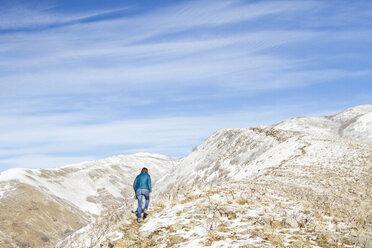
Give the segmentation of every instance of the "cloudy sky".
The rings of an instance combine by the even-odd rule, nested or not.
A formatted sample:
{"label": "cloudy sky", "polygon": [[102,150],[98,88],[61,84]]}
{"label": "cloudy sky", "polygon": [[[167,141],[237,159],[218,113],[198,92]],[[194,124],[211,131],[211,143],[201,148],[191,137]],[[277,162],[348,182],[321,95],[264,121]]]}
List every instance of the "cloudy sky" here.
{"label": "cloudy sky", "polygon": [[116,155],[143,152],[161,153],[171,156],[183,157],[215,131],[227,127],[249,127],[262,124],[269,125],[292,117],[332,114],[349,107],[372,102],[372,1],[275,1],[223,0],[167,1],[86,0],[74,1],[14,1],[0,1],[0,170],[17,167],[36,168],[53,167]]}

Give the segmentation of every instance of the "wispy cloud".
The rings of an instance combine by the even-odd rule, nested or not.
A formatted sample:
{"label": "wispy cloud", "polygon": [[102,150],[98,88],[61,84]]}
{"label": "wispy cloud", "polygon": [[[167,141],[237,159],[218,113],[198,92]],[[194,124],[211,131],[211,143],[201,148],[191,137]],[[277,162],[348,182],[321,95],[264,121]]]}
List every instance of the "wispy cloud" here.
{"label": "wispy cloud", "polygon": [[[212,132],[221,127],[242,127],[281,120],[300,113],[306,101],[299,101],[302,105],[297,108],[295,104],[281,104],[266,111],[261,110],[268,100],[276,97],[275,92],[280,92],[281,97],[293,99],[294,89],[322,87],[330,83],[361,82],[359,87],[364,87],[371,74],[370,43],[372,36],[370,25],[371,13],[366,10],[369,4],[344,2],[341,6],[334,2],[312,1],[265,1],[255,2],[233,1],[186,1],[154,8],[144,8],[108,6],[104,8],[81,11],[59,11],[56,4],[44,5],[7,5],[0,12],[0,127],[3,131],[0,136],[0,166],[20,166],[24,163],[34,166],[44,162],[51,166],[84,158],[93,158],[132,151],[153,151],[176,155],[184,155],[195,145]],[[348,10],[352,10],[360,19],[350,16]],[[370,91],[361,89],[368,99]],[[314,98],[310,90],[306,96],[310,99]],[[305,113],[314,113],[320,110],[309,110]],[[248,108],[251,103],[256,109]]]}
{"label": "wispy cloud", "polygon": [[96,11],[87,12],[81,13],[60,13],[53,11],[54,4],[46,5],[23,5],[11,6],[7,8],[5,3],[0,11],[0,31],[12,31],[32,29],[39,28],[56,27],[65,25],[78,23],[83,21],[87,21],[102,16],[120,12],[125,10],[128,8],[120,8]]}
{"label": "wispy cloud", "polygon": [[[156,152],[176,156],[183,156],[195,146],[200,144],[206,137],[220,128],[241,127],[246,127],[264,124],[272,124],[290,116],[295,112],[299,112],[299,106],[287,104],[285,109],[266,106],[255,110],[242,110],[226,114],[216,114],[208,116],[188,115],[190,116],[176,117],[134,118],[126,120],[109,120],[102,122],[97,122],[95,115],[87,115],[83,116],[79,113],[53,114],[37,117],[30,115],[15,118],[11,116],[2,119],[0,127],[3,131],[0,136],[1,144],[5,144],[0,151],[0,165],[15,167],[48,167],[78,162],[83,158],[97,159],[103,156],[139,151]],[[91,119],[89,123],[84,124],[87,119]],[[22,142],[23,148],[18,147]],[[27,129],[21,129],[27,125]],[[87,154],[84,158],[81,154]]]}

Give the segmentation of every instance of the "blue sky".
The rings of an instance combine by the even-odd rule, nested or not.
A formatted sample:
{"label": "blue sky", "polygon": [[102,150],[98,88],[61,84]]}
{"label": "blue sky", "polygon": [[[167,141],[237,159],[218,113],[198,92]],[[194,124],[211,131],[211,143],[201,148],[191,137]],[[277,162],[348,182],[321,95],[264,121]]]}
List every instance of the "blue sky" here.
{"label": "blue sky", "polygon": [[193,148],[218,129],[230,127],[248,127],[264,124],[269,125],[292,117],[332,114],[349,107],[372,102],[372,1],[203,1],[30,1],[0,1],[0,156],[0,170],[17,167],[36,168],[53,167],[116,155],[138,152],[151,152],[180,157],[187,155]]}

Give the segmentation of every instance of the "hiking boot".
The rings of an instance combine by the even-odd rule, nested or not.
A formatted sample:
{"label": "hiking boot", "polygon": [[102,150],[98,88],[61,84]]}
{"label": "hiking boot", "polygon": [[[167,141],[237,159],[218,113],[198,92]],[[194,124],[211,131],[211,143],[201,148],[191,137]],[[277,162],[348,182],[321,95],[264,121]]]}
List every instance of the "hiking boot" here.
{"label": "hiking boot", "polygon": [[142,221],[142,219],[141,218],[137,218],[137,223],[141,223]]}
{"label": "hiking boot", "polygon": [[145,220],[147,218],[148,214],[148,210],[146,209],[144,209],[143,212],[143,219]]}

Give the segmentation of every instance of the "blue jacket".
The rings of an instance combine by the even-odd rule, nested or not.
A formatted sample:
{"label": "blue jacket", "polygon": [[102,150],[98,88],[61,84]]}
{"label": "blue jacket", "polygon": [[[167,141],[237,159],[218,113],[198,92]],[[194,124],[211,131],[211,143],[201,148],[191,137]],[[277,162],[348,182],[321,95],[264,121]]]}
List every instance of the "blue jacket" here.
{"label": "blue jacket", "polygon": [[144,172],[143,172],[137,176],[133,184],[134,191],[136,192],[137,189],[148,189],[151,193],[151,179],[150,175]]}

